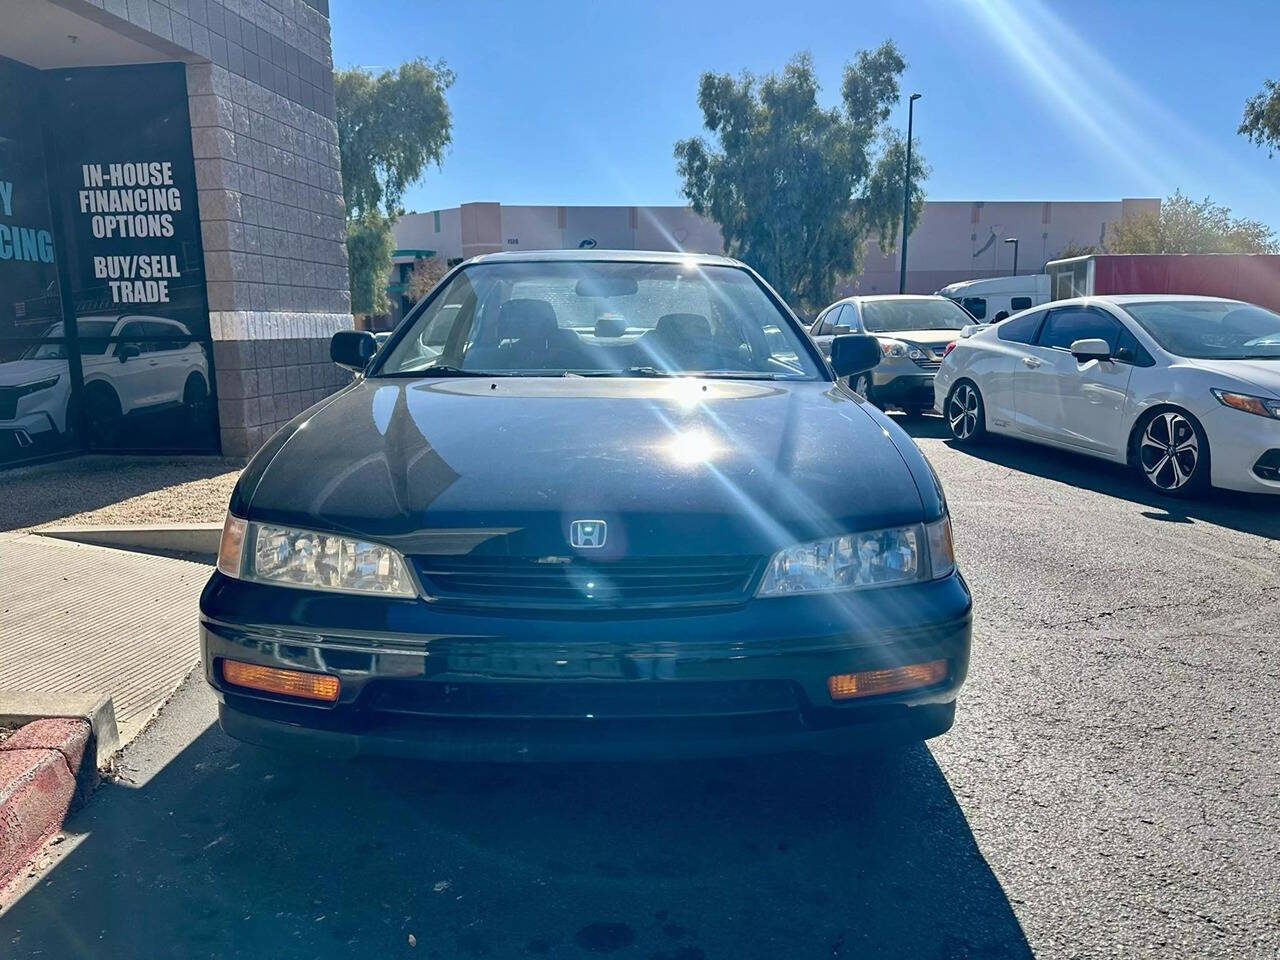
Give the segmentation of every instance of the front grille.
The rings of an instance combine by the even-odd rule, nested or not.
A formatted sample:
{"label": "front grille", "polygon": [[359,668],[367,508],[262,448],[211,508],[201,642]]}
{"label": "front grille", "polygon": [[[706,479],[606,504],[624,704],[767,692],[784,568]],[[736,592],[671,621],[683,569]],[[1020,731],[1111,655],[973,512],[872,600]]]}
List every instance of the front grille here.
{"label": "front grille", "polygon": [[491,607],[515,606],[580,609],[661,606],[665,607],[733,603],[745,600],[761,565],[760,557],[650,557],[591,562],[578,557],[566,558],[444,556],[420,556],[412,559],[428,596],[439,602]]}
{"label": "front grille", "polygon": [[26,391],[21,387],[0,387],[0,420],[13,420],[16,416],[16,410],[19,397]]}
{"label": "front grille", "polygon": [[926,358],[914,359],[915,364],[922,369],[931,372],[936,372],[940,367],[941,361],[937,359],[929,359],[926,355]]}
{"label": "front grille", "polygon": [[626,718],[748,715],[798,711],[800,702],[794,686],[787,680],[706,681],[611,681],[483,682],[452,683],[417,680],[386,680],[373,683],[362,706],[377,712],[429,716],[450,716],[482,718]]}

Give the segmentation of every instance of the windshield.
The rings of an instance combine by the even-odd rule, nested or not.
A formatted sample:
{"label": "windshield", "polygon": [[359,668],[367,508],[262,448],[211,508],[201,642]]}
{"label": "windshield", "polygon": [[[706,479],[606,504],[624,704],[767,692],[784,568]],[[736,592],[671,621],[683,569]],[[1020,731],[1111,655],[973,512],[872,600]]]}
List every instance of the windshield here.
{"label": "windshield", "polygon": [[1167,351],[1173,354],[1193,359],[1280,359],[1280,314],[1244,302],[1209,300],[1184,300],[1124,304],[1123,308]]}
{"label": "windshield", "polygon": [[822,379],[822,374],[791,323],[750,273],[740,268],[682,263],[557,262],[485,262],[461,269],[418,316],[372,376],[442,375],[617,376],[707,375],[759,379]]}
{"label": "windshield", "polygon": [[958,330],[973,322],[973,318],[954,302],[944,298],[931,299],[895,299],[863,301],[861,307],[863,323],[867,333],[938,330]]}
{"label": "windshield", "polygon": [[[115,320],[99,320],[82,318],[76,321],[78,334],[81,338],[109,337],[115,325]],[[23,359],[66,359],[66,348],[62,342],[31,345],[22,354]],[[104,353],[108,346],[105,342],[81,339],[78,351],[83,355]],[[62,338],[64,334],[64,324],[56,323],[45,329],[40,336],[47,338]]]}

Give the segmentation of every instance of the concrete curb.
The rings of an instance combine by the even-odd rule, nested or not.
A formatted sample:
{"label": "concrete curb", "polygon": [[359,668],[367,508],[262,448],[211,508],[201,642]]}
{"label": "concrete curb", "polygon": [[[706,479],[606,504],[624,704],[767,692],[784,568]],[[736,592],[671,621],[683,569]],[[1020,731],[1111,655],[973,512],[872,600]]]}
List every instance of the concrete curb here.
{"label": "concrete curb", "polygon": [[9,888],[19,871],[62,826],[67,814],[83,801],[97,774],[92,765],[83,762],[92,736],[90,723],[83,719],[58,718],[34,721],[22,727],[0,746],[0,893]]}
{"label": "concrete curb", "polygon": [[110,770],[114,754],[121,748],[113,703],[110,697],[92,693],[62,692],[55,693],[0,689],[0,725],[15,726],[51,719],[82,720],[90,726],[90,771]]}
{"label": "concrete curb", "polygon": [[222,530],[222,523],[161,524],[113,526],[95,525],[44,527],[31,530],[35,535],[93,545],[129,550],[201,555],[216,557]]}

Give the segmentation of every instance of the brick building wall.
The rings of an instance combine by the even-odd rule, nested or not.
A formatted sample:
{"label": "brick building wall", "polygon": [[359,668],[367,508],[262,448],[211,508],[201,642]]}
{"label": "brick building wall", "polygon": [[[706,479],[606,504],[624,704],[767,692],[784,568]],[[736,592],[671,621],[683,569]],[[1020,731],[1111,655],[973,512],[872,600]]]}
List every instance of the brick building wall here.
{"label": "brick building wall", "polygon": [[334,331],[352,327],[345,241],[345,225],[335,117],[329,20],[324,0],[60,0],[65,5],[185,61],[223,452],[231,456],[251,453],[285,422],[350,379],[328,360],[328,340]]}

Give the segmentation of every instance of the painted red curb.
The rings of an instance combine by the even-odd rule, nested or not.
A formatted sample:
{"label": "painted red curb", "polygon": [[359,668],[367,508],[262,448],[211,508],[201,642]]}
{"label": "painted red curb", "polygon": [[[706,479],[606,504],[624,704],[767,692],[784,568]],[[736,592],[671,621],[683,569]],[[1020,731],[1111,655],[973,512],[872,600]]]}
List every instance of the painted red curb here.
{"label": "painted red curb", "polygon": [[90,724],[82,719],[49,719],[28,723],[0,745],[0,890],[6,888],[21,869],[60,828],[78,797],[77,780],[90,736]]}

